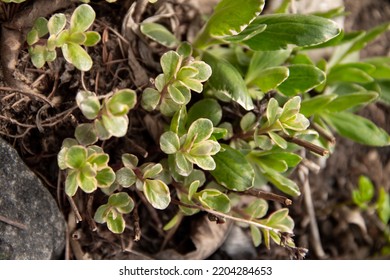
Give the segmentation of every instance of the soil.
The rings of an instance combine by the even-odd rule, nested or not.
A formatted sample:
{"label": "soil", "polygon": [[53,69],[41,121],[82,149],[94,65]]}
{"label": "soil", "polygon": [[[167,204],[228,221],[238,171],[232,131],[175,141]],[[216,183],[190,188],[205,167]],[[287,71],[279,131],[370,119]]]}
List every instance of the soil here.
{"label": "soil", "polygon": [[[72,199],[84,219],[79,224],[70,203],[64,194],[62,184],[64,176],[57,168],[56,156],[65,137],[73,137],[73,132],[78,123],[85,121],[74,105],[74,98],[78,89],[84,86],[100,94],[104,94],[114,89],[127,87],[135,89],[139,92],[150,82],[148,78],[160,73],[159,58],[167,49],[152,43],[126,27],[121,36],[122,21],[134,0],[124,0],[110,5],[103,1],[93,1],[97,17],[94,27],[102,36],[102,43],[90,51],[95,63],[91,71],[83,75],[60,58],[43,70],[36,70],[30,63],[25,44],[18,48],[16,43],[7,45],[17,48],[15,66],[11,72],[4,68],[13,57],[4,58],[4,42],[2,50],[3,71],[0,71],[0,134],[16,148],[25,162],[41,179],[52,193],[68,221],[68,243],[64,259],[78,259],[181,258],[186,259],[199,258],[228,259],[237,258],[288,259],[292,255],[285,249],[274,245],[270,251],[261,246],[253,252],[247,245],[251,242],[246,232],[233,227],[230,222],[218,227],[204,215],[197,215],[194,221],[185,220],[175,234],[164,233],[160,228],[175,213],[175,207],[170,207],[162,214],[139,203],[133,216],[127,221],[129,229],[121,236],[111,234],[104,226],[96,225],[88,213],[105,198],[102,194],[91,196],[78,194]],[[358,176],[365,175],[371,178],[377,189],[382,186],[390,192],[390,148],[370,148],[338,137],[335,150],[318,174],[310,173],[308,190],[290,206],[291,215],[296,223],[294,239],[297,245],[308,249],[307,259],[349,259],[390,258],[389,254],[380,254],[382,249],[388,244],[378,220],[373,213],[357,211],[351,203],[351,190],[356,186]],[[136,154],[146,162],[158,159],[158,146],[156,140],[166,122],[157,115],[148,115],[141,110],[131,114],[131,137],[101,143],[113,159],[125,152]],[[201,26],[202,18],[200,11],[191,7],[190,1],[180,0],[145,8],[137,6],[142,13],[135,13],[132,19],[136,24],[146,17],[155,16],[184,40],[190,40]],[[362,1],[346,0],[345,30],[364,30],[390,20],[390,0],[366,0]],[[360,113],[390,133],[390,107],[379,103],[365,108]],[[4,40],[6,27],[22,25],[17,19],[28,13],[35,15],[49,11],[31,11],[26,3],[18,7],[12,4],[6,15],[2,14],[2,35]],[[362,56],[390,55],[390,31],[371,44],[362,52]],[[193,1],[206,12],[210,11],[209,1]],[[66,12],[72,10],[72,6],[60,4],[64,1],[57,0],[52,2]],[[229,231],[241,240],[237,250],[228,235]],[[20,84],[28,84],[44,94],[32,94]],[[21,31],[12,29],[8,38],[17,38]],[[304,196],[312,198],[312,203],[308,203]],[[132,240],[142,234],[137,242]],[[141,201],[144,196],[137,194]]]}

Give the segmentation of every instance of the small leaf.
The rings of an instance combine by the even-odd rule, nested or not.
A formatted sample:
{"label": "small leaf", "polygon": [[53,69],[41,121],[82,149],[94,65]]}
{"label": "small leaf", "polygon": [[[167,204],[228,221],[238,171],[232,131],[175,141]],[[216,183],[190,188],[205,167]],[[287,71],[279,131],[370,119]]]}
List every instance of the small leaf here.
{"label": "small leaf", "polygon": [[65,193],[69,196],[71,197],[75,195],[77,191],[78,187],[77,179],[78,173],[78,171],[74,170],[72,170],[68,172],[65,182]]}
{"label": "small leaf", "polygon": [[96,118],[100,110],[101,105],[99,100],[95,93],[87,91],[79,91],[76,96],[76,102],[78,106],[84,115],[84,116],[90,120],[92,120]]}
{"label": "small leaf", "polygon": [[142,33],[151,39],[166,47],[171,48],[173,48],[177,46],[179,42],[177,38],[164,26],[160,24],[151,22],[144,22],[140,24],[140,29]]}
{"label": "small leaf", "polygon": [[170,130],[179,136],[183,136],[187,131],[185,125],[187,122],[187,113],[186,106],[182,106],[175,114],[172,119],[171,121]]}
{"label": "small leaf", "polygon": [[125,167],[122,168],[116,172],[116,179],[119,184],[124,187],[129,187],[135,184],[137,178],[133,170]]}
{"label": "small leaf", "polygon": [[95,126],[92,124],[88,123],[84,123],[77,126],[75,132],[75,137],[80,144],[86,146],[96,143],[98,140],[97,132]]}
{"label": "small leaf", "polygon": [[259,228],[253,225],[250,225],[250,230],[253,243],[255,247],[259,246],[262,242],[262,236],[261,232]]}
{"label": "small leaf", "polygon": [[183,216],[180,212],[176,214],[169,222],[164,225],[163,230],[166,231],[167,231],[174,228],[175,227],[180,223],[183,217]]}
{"label": "small leaf", "polygon": [[154,208],[162,210],[166,208],[167,208],[170,203],[171,199],[169,189],[167,185],[161,181],[159,180],[152,180],[146,179],[144,183],[144,193],[147,199],[151,204]]}
{"label": "small leaf", "polygon": [[198,74],[196,74],[193,78],[201,82],[204,82],[208,80],[212,74],[212,70],[210,66],[204,62],[202,61],[195,61],[191,63],[191,67],[193,67],[197,69],[198,70]]}
{"label": "small leaf", "polygon": [[113,207],[123,207],[128,205],[133,202],[130,196],[125,192],[121,192],[110,195],[110,196],[108,200],[108,204]]}
{"label": "small leaf", "polygon": [[222,108],[218,102],[215,99],[207,98],[199,101],[192,105],[188,112],[187,122],[190,124],[194,122],[196,120],[202,118],[210,119],[214,126],[218,125],[222,118]]}
{"label": "small leaf", "polygon": [[291,65],[288,67],[289,71],[289,76],[284,82],[279,85],[278,90],[285,95],[290,96],[296,95],[300,93],[306,92],[323,83],[326,77],[324,72],[314,66],[310,65],[305,65]]}
{"label": "small leaf", "polygon": [[256,115],[252,112],[248,112],[248,113],[244,115],[240,121],[240,127],[244,133],[245,132],[246,132],[252,129],[253,129],[257,119]]}
{"label": "small leaf", "polygon": [[212,123],[209,119],[201,118],[193,122],[190,126],[188,130],[187,137],[186,141],[184,145],[186,146],[192,143],[198,143],[205,140],[209,139],[213,131],[213,125]]}
{"label": "small leaf", "polygon": [[390,137],[386,131],[376,126],[374,123],[367,119],[357,115],[347,112],[341,112],[337,113],[333,113],[327,114],[323,116],[327,123],[336,130],[337,133],[344,137],[351,139],[355,142],[371,146],[385,146],[390,144]]}
{"label": "small leaf", "polygon": [[95,191],[97,188],[97,179],[91,176],[87,176],[90,174],[86,174],[83,172],[79,172],[78,175],[77,180],[78,184],[83,191],[87,193],[91,193]]}
{"label": "small leaf", "polygon": [[342,82],[355,83],[369,83],[374,81],[370,74],[372,72],[376,69],[373,65],[366,63],[359,62],[357,63],[352,63],[340,64],[332,67],[327,77],[327,82],[330,84]]}
{"label": "small leaf", "polygon": [[70,22],[70,31],[71,33],[78,32],[83,32],[85,31],[92,25],[96,15],[95,12],[92,7],[86,4],[82,4],[75,9],[71,17]]}
{"label": "small leaf", "polygon": [[104,126],[110,134],[116,137],[122,137],[126,135],[128,127],[128,119],[127,115],[118,117],[102,115],[102,119]]}
{"label": "small leaf", "polygon": [[299,188],[295,182],[287,178],[281,174],[274,170],[266,166],[267,165],[260,164],[260,166],[263,170],[264,174],[268,181],[275,185],[278,189],[287,194],[293,196],[298,196],[301,194]]}
{"label": "small leaf", "polygon": [[200,185],[200,181],[199,180],[195,180],[197,181],[194,181],[190,184],[188,194],[188,200],[192,200],[193,195],[196,193]]}
{"label": "small leaf", "polygon": [[68,38],[69,42],[71,42],[79,45],[83,44],[86,40],[86,35],[82,32],[75,32],[70,34]]}
{"label": "small leaf", "polygon": [[99,206],[95,213],[94,218],[94,220],[98,223],[105,223],[107,218],[108,211],[110,208],[110,206],[106,204]]}
{"label": "small leaf", "polygon": [[167,154],[173,154],[177,152],[180,148],[180,141],[178,136],[174,132],[170,131],[163,133],[160,138],[160,147],[163,152]]}
{"label": "small leaf", "polygon": [[143,176],[144,179],[152,179],[157,177],[163,170],[163,169],[162,165],[158,163],[159,164],[147,164],[146,168],[142,168]]}
{"label": "small leaf", "polygon": [[99,33],[94,31],[88,31],[84,33],[86,37],[86,38],[83,44],[88,47],[93,46],[95,46],[101,39],[101,37]]}
{"label": "small leaf", "polygon": [[48,27],[48,21],[47,19],[43,17],[40,17],[35,20],[33,28],[34,29],[38,32],[38,36],[39,38],[44,36],[49,32]]}
{"label": "small leaf", "polygon": [[267,221],[267,225],[282,230],[280,231],[292,233],[292,230],[294,226],[294,223],[290,216],[288,216],[289,210],[290,209],[284,208],[281,209],[274,212],[268,217]]}
{"label": "small leaf", "polygon": [[103,188],[107,188],[111,186],[114,182],[116,178],[115,173],[112,169],[111,167],[107,167],[98,171],[95,178],[96,178],[98,187]]}
{"label": "small leaf", "polygon": [[220,212],[224,213],[228,213],[231,210],[230,201],[227,195],[215,189],[205,189],[195,195],[198,200],[200,201],[203,206],[214,210]]}
{"label": "small leaf", "polygon": [[117,117],[126,115],[127,114],[129,110],[133,109],[137,101],[136,99],[136,95],[135,91],[128,89],[123,89],[118,91],[106,102],[106,106],[108,110],[112,115]]}
{"label": "small leaf", "polygon": [[379,195],[378,200],[376,204],[378,215],[384,225],[387,225],[390,219],[390,196],[388,192],[382,187],[379,191]]}
{"label": "small leaf", "polygon": [[271,98],[268,103],[267,108],[266,114],[267,118],[267,124],[268,126],[272,126],[277,120],[279,117],[281,113],[281,109],[280,109],[278,101],[274,98]]}
{"label": "small leaf", "polygon": [[49,30],[50,35],[58,35],[65,27],[66,23],[66,19],[65,15],[61,13],[56,13],[58,14],[54,14],[49,20],[47,24],[48,32]]}
{"label": "small leaf", "polygon": [[361,105],[372,102],[378,98],[378,93],[377,93],[373,91],[369,91],[365,92],[361,92],[349,94],[341,95],[334,99],[325,106],[325,109],[330,112],[341,112],[359,105]]}
{"label": "small leaf", "polygon": [[184,105],[186,100],[184,96],[180,90],[175,86],[173,85],[169,85],[168,88],[168,92],[170,96],[174,102],[180,105]]}
{"label": "small leaf", "polygon": [[44,54],[45,52],[45,48],[44,46],[36,45],[38,46],[31,47],[29,48],[29,52],[31,57],[31,61],[36,68],[42,68],[46,62]]}
{"label": "small leaf", "polygon": [[121,214],[117,214],[114,218],[114,216],[111,211],[109,213],[106,220],[108,229],[112,232],[118,234],[120,234],[124,232],[125,226],[125,222]]}
{"label": "small leaf", "polygon": [[192,162],[200,167],[201,169],[206,170],[214,170],[216,166],[215,162],[213,158],[213,157],[206,155],[202,156],[191,156],[191,162]]}
{"label": "small leaf", "polygon": [[216,164],[216,167],[211,173],[218,183],[230,190],[239,191],[243,191],[252,187],[254,179],[254,171],[252,167],[243,154],[237,150],[234,149],[229,146],[223,144],[221,146],[224,151],[220,152],[213,157]]}
{"label": "small leaf", "polygon": [[187,42],[181,42],[177,49],[177,53],[182,56],[185,57],[189,57],[191,56],[193,51],[192,46],[192,45]]}
{"label": "small leaf", "polygon": [[91,58],[89,55],[81,46],[70,42],[65,44],[61,47],[64,57],[68,62],[72,64],[78,69],[82,71],[89,71],[91,68],[93,63]]}
{"label": "small leaf", "polygon": [[26,42],[27,40],[28,45],[30,45],[30,46],[38,42],[39,41],[39,37],[38,32],[36,29],[33,29],[27,33]]}
{"label": "small leaf", "polygon": [[[162,55],[162,56],[160,60],[161,65],[166,81],[167,81],[171,80],[174,75],[178,72],[180,67],[181,61],[179,54],[174,51],[169,51]],[[160,89],[157,87],[158,90],[162,90]]]}
{"label": "small leaf", "polygon": [[73,146],[68,149],[68,150],[65,156],[65,160],[67,165],[69,168],[78,169],[82,167],[85,163],[87,158],[87,149],[81,146]]}
{"label": "small leaf", "polygon": [[137,167],[138,163],[138,159],[135,155],[131,154],[123,154],[122,157],[122,161],[125,167],[131,169],[133,169]]}
{"label": "small leaf", "polygon": [[95,119],[94,124],[96,129],[97,135],[100,140],[106,140],[110,138],[111,136],[110,132],[108,132],[106,128],[104,126],[102,121],[98,119]]}
{"label": "small leaf", "polygon": [[244,209],[244,212],[250,216],[250,219],[259,219],[263,217],[267,214],[268,208],[268,202],[263,199],[256,199],[248,205],[249,206]]}
{"label": "small leaf", "polygon": [[254,107],[253,102],[250,96],[245,82],[240,74],[237,69],[231,64],[227,61],[216,57],[207,52],[205,52],[203,56],[204,61],[211,66],[212,70],[212,74],[208,81],[208,85],[217,91],[223,92],[224,93],[239,104],[246,110],[252,110]]}
{"label": "small leaf", "polygon": [[270,131],[268,134],[274,143],[278,146],[283,149],[286,149],[287,147],[287,141],[279,135],[277,133]]}
{"label": "small leaf", "polygon": [[176,167],[177,174],[178,173],[183,176],[188,176],[193,170],[193,164],[185,157],[183,153],[179,151],[180,152],[175,153],[174,156],[174,161],[176,165],[177,169]]}
{"label": "small leaf", "polygon": [[144,109],[150,111],[154,110],[158,105],[160,101],[161,96],[159,92],[156,90],[152,88],[147,88],[143,91],[142,95],[142,99],[141,104]]}

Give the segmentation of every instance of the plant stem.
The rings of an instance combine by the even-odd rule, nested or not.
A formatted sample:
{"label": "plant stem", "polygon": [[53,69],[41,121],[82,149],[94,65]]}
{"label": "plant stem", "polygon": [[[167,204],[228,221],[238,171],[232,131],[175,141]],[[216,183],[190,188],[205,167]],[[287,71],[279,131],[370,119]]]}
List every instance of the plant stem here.
{"label": "plant stem", "polygon": [[292,205],[292,200],[289,199],[283,196],[279,195],[269,192],[267,192],[251,188],[253,189],[246,190],[240,193],[260,198],[267,200],[275,201],[283,204],[287,206]]}
{"label": "plant stem", "polygon": [[328,150],[314,144],[305,140],[290,136],[289,136],[285,134],[280,136],[286,140],[287,141],[293,143],[305,148],[310,151],[322,156],[325,156],[329,154],[329,152]]}

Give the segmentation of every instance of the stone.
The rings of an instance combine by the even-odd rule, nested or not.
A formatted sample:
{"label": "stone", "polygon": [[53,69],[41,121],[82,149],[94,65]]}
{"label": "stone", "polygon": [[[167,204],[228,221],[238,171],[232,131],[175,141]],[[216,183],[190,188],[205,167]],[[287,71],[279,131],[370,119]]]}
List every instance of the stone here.
{"label": "stone", "polygon": [[10,146],[7,142],[0,138],[0,259],[23,260],[40,260],[57,259],[62,258],[65,245],[65,232],[66,226],[64,218],[58,207],[54,198],[41,182],[35,174],[25,165],[15,149]]}

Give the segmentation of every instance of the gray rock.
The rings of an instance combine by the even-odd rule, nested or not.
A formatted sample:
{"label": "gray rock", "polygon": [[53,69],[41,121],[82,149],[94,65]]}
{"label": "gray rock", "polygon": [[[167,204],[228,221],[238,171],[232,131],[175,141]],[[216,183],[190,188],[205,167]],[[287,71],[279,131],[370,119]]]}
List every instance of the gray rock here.
{"label": "gray rock", "polygon": [[22,161],[16,151],[2,139],[0,137],[0,259],[29,260],[35,260],[56,259],[61,258],[65,244],[65,221],[54,199],[50,193],[33,173]]}

